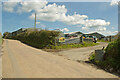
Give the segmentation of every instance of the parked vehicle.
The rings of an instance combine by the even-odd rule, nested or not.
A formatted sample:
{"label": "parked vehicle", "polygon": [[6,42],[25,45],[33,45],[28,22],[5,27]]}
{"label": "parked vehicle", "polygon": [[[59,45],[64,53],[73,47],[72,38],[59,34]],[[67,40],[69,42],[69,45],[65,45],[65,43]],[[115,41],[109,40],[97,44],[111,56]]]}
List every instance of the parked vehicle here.
{"label": "parked vehicle", "polygon": [[95,36],[93,36],[93,42],[96,43],[97,41],[97,37]]}
{"label": "parked vehicle", "polygon": [[82,36],[86,39],[92,39],[92,40],[95,44],[97,41],[97,37],[96,36],[88,35],[87,35]]}

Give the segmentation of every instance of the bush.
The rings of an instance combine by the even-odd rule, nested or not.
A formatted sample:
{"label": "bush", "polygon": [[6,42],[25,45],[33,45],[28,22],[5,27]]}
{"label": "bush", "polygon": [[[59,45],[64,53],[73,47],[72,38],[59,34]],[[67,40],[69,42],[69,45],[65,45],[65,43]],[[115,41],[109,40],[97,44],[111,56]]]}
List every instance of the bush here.
{"label": "bush", "polygon": [[7,38],[7,36],[9,33],[10,32],[6,32],[3,34],[3,38]]}
{"label": "bush", "polygon": [[106,61],[102,63],[107,65],[103,66],[105,67],[109,66],[109,68],[113,68],[115,70],[120,70],[120,38],[118,38],[118,39],[110,43],[105,50],[106,51],[104,59]]}
{"label": "bush", "polygon": [[49,45],[54,45],[55,43],[55,36],[56,38],[59,34],[59,32],[54,31],[40,30],[42,31],[38,31],[26,32],[22,33],[14,37],[13,38],[21,41],[27,44],[37,48],[43,48]]}
{"label": "bush", "polygon": [[100,67],[111,72],[118,72],[120,75],[120,38],[118,38],[118,39],[108,44],[108,45],[105,50],[104,61],[95,61],[95,55],[94,54],[90,56],[89,60],[96,64]]}

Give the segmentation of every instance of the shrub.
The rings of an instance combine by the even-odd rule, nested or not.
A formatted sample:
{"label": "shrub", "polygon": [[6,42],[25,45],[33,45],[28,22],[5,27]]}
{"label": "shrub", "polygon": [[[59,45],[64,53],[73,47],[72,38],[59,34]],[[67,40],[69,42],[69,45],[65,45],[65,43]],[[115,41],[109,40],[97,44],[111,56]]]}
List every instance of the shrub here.
{"label": "shrub", "polygon": [[120,38],[118,38],[118,39],[110,43],[105,50],[106,51],[104,59],[105,59],[104,65],[106,62],[105,68],[106,66],[106,65],[110,67],[108,68],[113,68],[115,70],[120,70]]}
{"label": "shrub", "polygon": [[56,38],[59,34],[59,32],[54,31],[40,30],[42,31],[38,31],[26,32],[22,33],[14,37],[14,39],[20,40],[21,41],[27,44],[37,48],[43,48],[49,45],[54,45],[55,43],[55,36]]}
{"label": "shrub", "polygon": [[94,54],[90,56],[89,60],[96,64],[100,67],[111,72],[112,69],[112,73],[114,70],[114,72],[118,72],[120,75],[120,36],[118,39],[108,44],[108,45],[105,50],[104,61],[95,61],[95,55]]}
{"label": "shrub", "polygon": [[3,34],[3,38],[7,38],[7,36],[9,33],[10,32],[6,32]]}

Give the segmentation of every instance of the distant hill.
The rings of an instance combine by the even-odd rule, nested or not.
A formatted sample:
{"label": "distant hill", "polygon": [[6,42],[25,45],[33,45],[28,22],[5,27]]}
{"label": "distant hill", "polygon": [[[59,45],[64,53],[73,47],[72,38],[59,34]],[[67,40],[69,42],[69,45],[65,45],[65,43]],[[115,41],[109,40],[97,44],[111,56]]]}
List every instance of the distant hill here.
{"label": "distant hill", "polygon": [[97,32],[93,33],[87,34],[84,35],[90,35],[95,36],[100,39],[100,38],[104,38],[105,36]]}

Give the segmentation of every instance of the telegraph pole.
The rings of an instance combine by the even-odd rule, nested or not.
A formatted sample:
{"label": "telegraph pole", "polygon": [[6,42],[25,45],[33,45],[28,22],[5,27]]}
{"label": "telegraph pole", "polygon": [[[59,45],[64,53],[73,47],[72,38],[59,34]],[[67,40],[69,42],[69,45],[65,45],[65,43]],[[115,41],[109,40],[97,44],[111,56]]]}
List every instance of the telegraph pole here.
{"label": "telegraph pole", "polygon": [[35,15],[35,24],[34,28],[36,29],[36,12]]}

